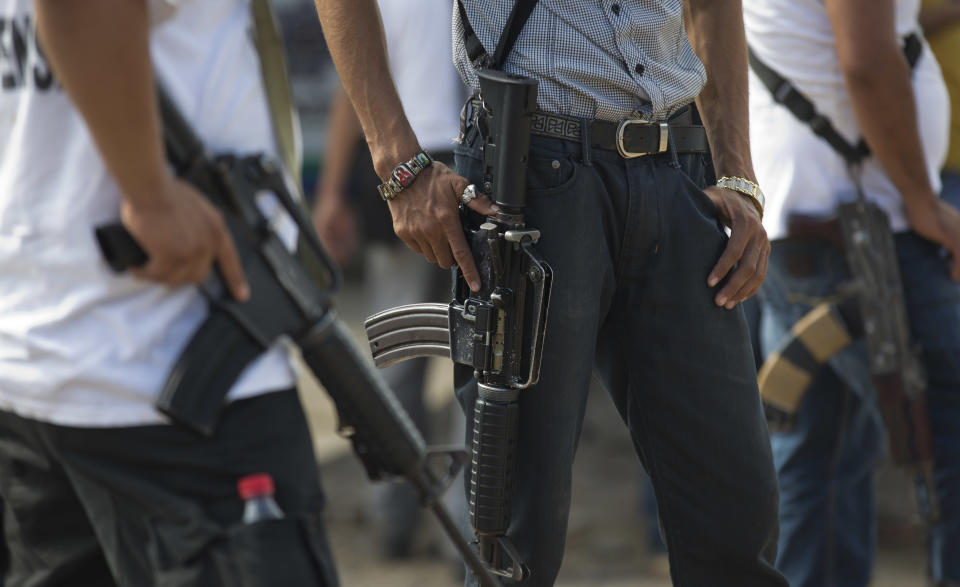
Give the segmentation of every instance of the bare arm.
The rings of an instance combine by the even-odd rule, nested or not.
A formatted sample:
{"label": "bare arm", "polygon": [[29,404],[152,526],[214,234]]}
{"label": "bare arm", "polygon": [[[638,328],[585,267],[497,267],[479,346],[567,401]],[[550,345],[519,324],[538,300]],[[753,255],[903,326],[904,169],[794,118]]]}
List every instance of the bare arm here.
{"label": "bare arm", "polygon": [[938,34],[960,25],[960,1],[954,0],[946,0],[942,3],[937,5],[928,5],[925,3],[920,12],[919,18],[919,22],[927,38],[932,38]]}
{"label": "bare arm", "polygon": [[419,143],[406,118],[392,79],[378,7],[375,0],[315,0],[327,44],[343,85],[355,109],[370,148],[378,175],[386,178],[396,164],[409,158],[419,150]]}
{"label": "bare arm", "polygon": [[241,299],[248,297],[248,288],[235,250],[219,213],[189,186],[172,178],[165,165],[148,40],[148,24],[145,2],[104,0],[36,0],[38,32],[54,70],[73,103],[86,122],[105,164],[120,188],[123,199],[122,219],[126,227],[149,255],[150,260],[138,275],[173,285],[201,281],[216,259],[236,298]]}
{"label": "bare arm", "polygon": [[[901,195],[911,227],[921,235],[946,247],[954,257],[960,256],[960,216],[936,197],[928,173],[919,131],[910,70],[896,35],[894,21],[894,2],[870,0],[826,0],[825,4],[834,32],[837,54],[859,127],[873,154]],[[960,264],[954,264],[953,277],[960,280]]]}
{"label": "bare arm", "polygon": [[[686,27],[693,47],[706,69],[708,82],[696,101],[706,128],[717,175],[739,176],[756,182],[751,158],[749,139],[747,68],[746,46],[740,0],[685,0]],[[727,282],[715,296],[715,302],[730,309],[756,292],[765,278],[768,263],[770,247],[758,213],[748,199],[739,193],[711,186],[704,191],[717,204],[721,218],[731,229],[731,238],[725,251],[708,277],[708,283],[711,287],[729,274]]]}
{"label": "bare arm", "polygon": [[321,184],[336,192],[342,192],[347,180],[353,161],[353,147],[362,136],[360,123],[347,95],[341,87],[333,99],[328,119],[329,125],[326,141],[327,147],[324,152],[324,158],[322,168]]}
{"label": "bare arm", "polygon": [[145,2],[120,2],[69,0],[36,0],[39,33],[46,52],[72,101],[87,123],[103,159],[128,200],[135,202],[151,199],[156,187],[167,179],[149,49]]}
{"label": "bare arm", "polygon": [[834,30],[838,60],[844,76],[859,127],[870,148],[906,201],[917,200],[931,200],[935,197],[928,176],[918,126],[910,70],[899,45],[894,26],[894,2],[870,0],[826,0],[825,4]]}
{"label": "bare arm", "polygon": [[[379,11],[375,0],[315,0],[327,43],[343,85],[355,108],[371,151],[376,171],[381,178],[387,178],[395,165],[408,159],[419,150],[418,142],[405,116],[390,74]],[[472,289],[479,289],[479,274],[462,230],[457,211],[458,198],[468,182],[439,163],[434,163],[418,180],[389,203],[395,232],[411,249],[423,254],[428,261],[447,267],[458,263]],[[488,198],[478,198],[470,202],[470,207],[479,213],[490,214],[495,211]]]}
{"label": "bare arm", "polygon": [[[347,95],[342,88],[337,91],[332,103],[328,119],[329,123],[322,165],[315,192],[315,202],[313,218],[318,234],[324,246],[338,264],[345,266],[355,251],[357,240],[356,223],[353,212],[346,200],[345,190],[357,143],[362,135],[359,121]],[[376,197],[376,194],[363,194],[368,197]]]}

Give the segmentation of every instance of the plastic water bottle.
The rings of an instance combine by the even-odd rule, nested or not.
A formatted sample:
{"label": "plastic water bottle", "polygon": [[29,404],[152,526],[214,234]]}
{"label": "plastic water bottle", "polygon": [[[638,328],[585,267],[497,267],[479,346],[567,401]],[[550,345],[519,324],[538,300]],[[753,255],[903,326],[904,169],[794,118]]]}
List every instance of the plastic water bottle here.
{"label": "plastic water bottle", "polygon": [[272,477],[265,473],[258,473],[242,477],[237,484],[239,496],[245,501],[245,506],[242,519],[244,523],[249,524],[266,520],[283,518],[284,514],[274,499],[275,488]]}

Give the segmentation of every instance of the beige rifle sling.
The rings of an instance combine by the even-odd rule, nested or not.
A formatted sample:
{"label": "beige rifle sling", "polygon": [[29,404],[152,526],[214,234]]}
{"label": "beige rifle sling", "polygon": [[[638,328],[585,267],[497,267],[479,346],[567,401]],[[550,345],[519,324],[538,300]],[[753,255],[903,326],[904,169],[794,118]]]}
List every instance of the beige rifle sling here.
{"label": "beige rifle sling", "polygon": [[252,0],[251,7],[254,29],[254,43],[260,58],[261,72],[276,141],[280,157],[295,181],[298,189],[298,195],[303,195],[300,179],[302,141],[298,115],[293,100],[290,79],[282,37],[275,17],[267,0]]}
{"label": "beige rifle sling", "polygon": [[758,374],[758,382],[761,396],[766,404],[790,417],[795,415],[803,397],[820,368],[832,357],[850,345],[854,337],[850,334],[840,312],[834,304],[825,302],[818,305],[799,320],[793,327],[786,341],[766,359]]}

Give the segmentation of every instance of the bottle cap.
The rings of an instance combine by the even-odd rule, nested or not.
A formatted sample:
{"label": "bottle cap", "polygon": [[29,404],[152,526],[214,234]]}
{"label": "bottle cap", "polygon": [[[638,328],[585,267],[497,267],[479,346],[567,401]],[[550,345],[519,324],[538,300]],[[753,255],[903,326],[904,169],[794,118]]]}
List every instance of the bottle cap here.
{"label": "bottle cap", "polygon": [[241,477],[237,484],[238,492],[241,498],[245,500],[260,496],[274,494],[275,489],[272,477],[266,473],[257,473]]}

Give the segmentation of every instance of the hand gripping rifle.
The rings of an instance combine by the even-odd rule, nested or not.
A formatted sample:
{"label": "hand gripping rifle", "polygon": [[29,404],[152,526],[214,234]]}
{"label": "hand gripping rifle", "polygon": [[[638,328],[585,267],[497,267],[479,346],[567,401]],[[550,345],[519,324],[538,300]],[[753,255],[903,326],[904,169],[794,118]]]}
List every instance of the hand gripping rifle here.
{"label": "hand gripping rifle", "polygon": [[838,206],[836,217],[825,219],[794,215],[787,220],[790,238],[825,241],[844,254],[853,280],[841,287],[839,299],[821,303],[797,322],[787,340],[766,360],[759,373],[759,385],[769,419],[775,427],[789,427],[805,392],[819,367],[859,337],[865,337],[874,387],[887,432],[891,457],[894,463],[919,475],[925,487],[928,523],[935,523],[940,516],[933,470],[933,447],[925,394],[926,378],[918,348],[912,343],[894,241],[886,214],[875,204],[859,201]]}
{"label": "hand gripping rifle", "polygon": [[[332,308],[331,297],[339,282],[338,273],[323,249],[303,208],[296,202],[282,169],[259,155],[210,157],[168,96],[161,89],[159,97],[167,156],[179,177],[200,190],[223,213],[251,287],[251,298],[242,304],[229,297],[219,271],[213,271],[201,289],[209,303],[209,315],[187,345],[166,382],[156,407],[177,423],[205,435],[212,435],[226,395],[243,368],[284,335],[300,347],[305,364],[323,385],[337,406],[340,433],[350,439],[371,480],[403,476],[418,491],[422,503],[432,511],[483,587],[499,587],[499,583],[481,561],[439,499],[465,459],[465,450],[440,451],[426,448],[423,439],[388,386],[362,356]],[[116,272],[145,263],[147,255],[120,223],[97,228],[96,235],[105,259]],[[295,222],[300,237],[296,252],[292,254],[281,239],[283,220]],[[266,214],[260,200],[272,198],[286,214]],[[435,471],[438,458],[447,459],[445,475]]]}
{"label": "hand gripping rifle", "polygon": [[366,329],[375,362],[380,368],[417,356],[443,356],[473,368],[479,389],[474,411],[470,489],[470,522],[478,541],[482,558],[495,574],[522,582],[530,572],[506,534],[511,520],[511,498],[519,420],[519,398],[522,391],[538,383],[552,279],[552,269],[534,248],[541,232],[525,225],[526,177],[531,116],[536,108],[537,81],[492,70],[478,70],[484,118],[479,124],[484,141],[484,191],[489,193],[501,211],[476,226],[467,221],[465,230],[481,275],[481,291],[472,293],[459,273],[454,298],[449,304],[415,304],[390,309],[367,318]]}

